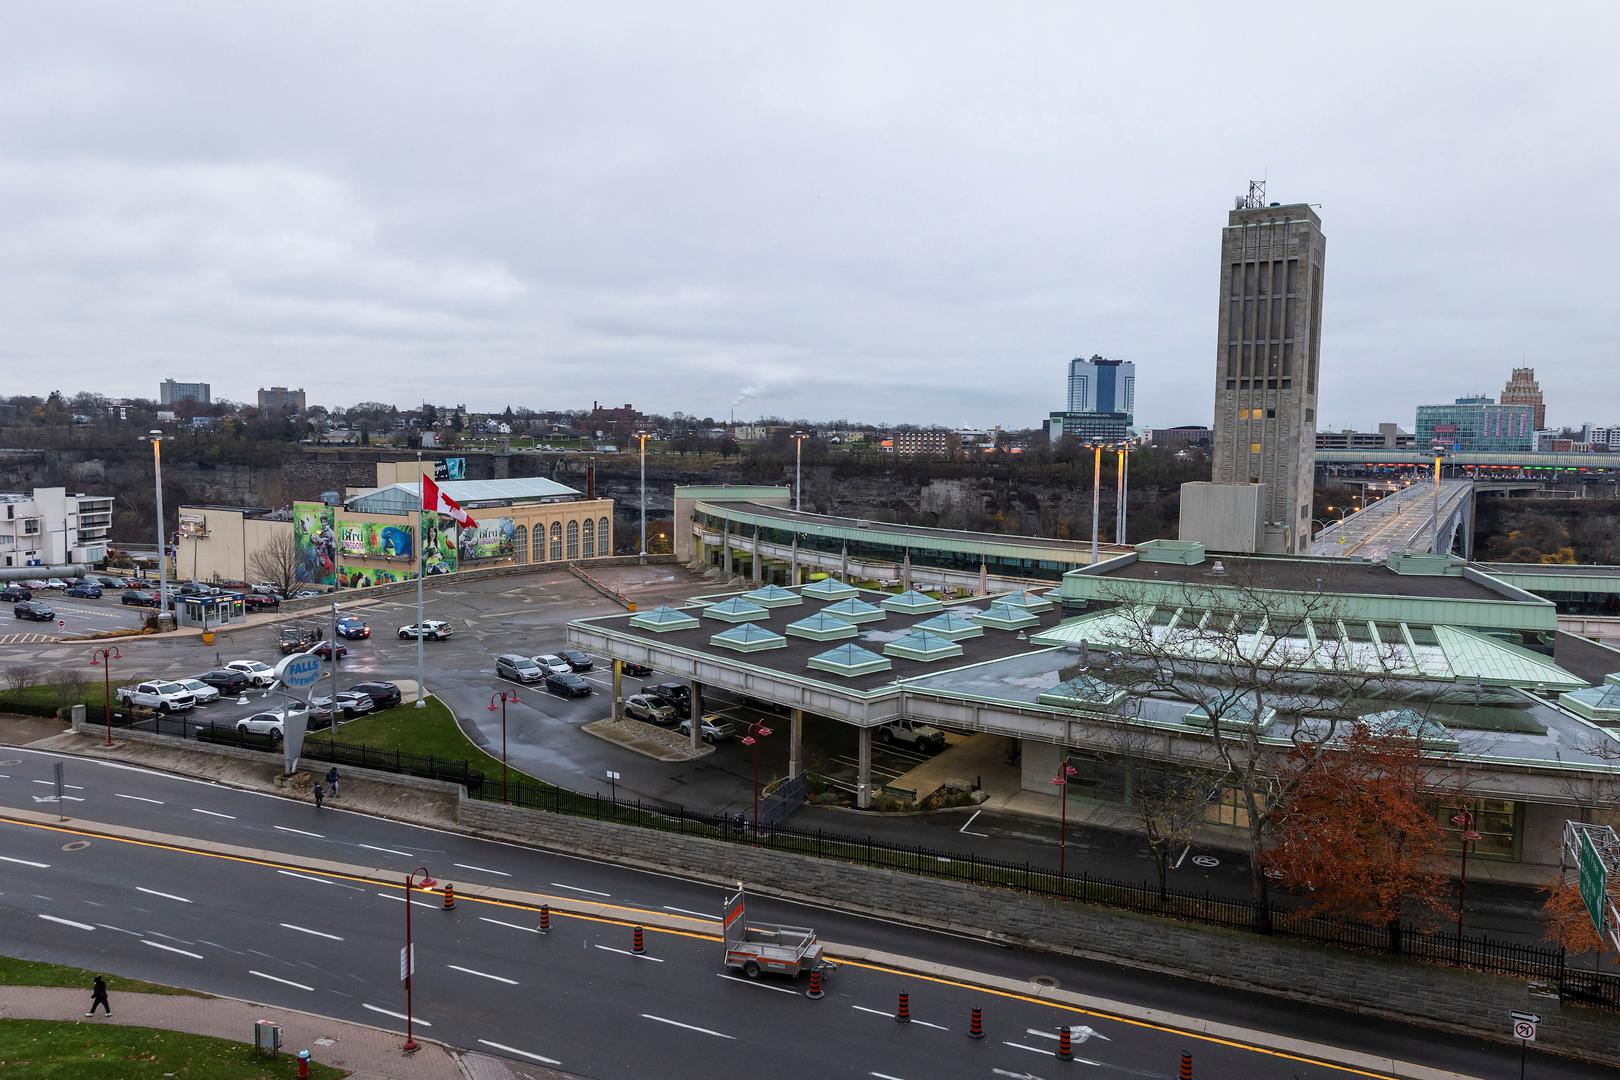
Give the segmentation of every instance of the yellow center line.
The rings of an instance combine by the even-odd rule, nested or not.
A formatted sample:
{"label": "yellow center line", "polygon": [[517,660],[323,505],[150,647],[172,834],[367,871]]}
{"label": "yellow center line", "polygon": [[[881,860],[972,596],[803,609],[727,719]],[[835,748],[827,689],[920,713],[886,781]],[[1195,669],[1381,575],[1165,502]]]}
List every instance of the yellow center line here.
{"label": "yellow center line", "polygon": [[[962,989],[1073,1014],[1117,1022],[1125,1025],[1327,1069],[1372,1080],[1401,1080],[1388,1074],[1369,1071],[1350,1066],[1100,1010],[1092,1009],[946,977],[929,975],[880,964],[832,957],[839,965]],[[89,837],[180,854],[205,857],[278,870],[291,870],[346,881],[404,889],[403,884],[392,884],[379,879],[315,869],[297,862],[286,862],[208,851],[175,844],[124,837],[44,823],[21,821],[0,815],[0,822],[67,835]],[[554,909],[552,915],[588,922],[626,927],[642,926],[646,932],[717,943],[724,941],[720,935],[640,923],[634,919],[599,916]],[[537,913],[537,904],[466,895],[457,900]],[[680,919],[684,916],[617,904],[597,905],[633,914]],[[412,891],[442,895],[442,889],[413,886]],[[535,894],[565,902],[578,902],[578,898]]]}

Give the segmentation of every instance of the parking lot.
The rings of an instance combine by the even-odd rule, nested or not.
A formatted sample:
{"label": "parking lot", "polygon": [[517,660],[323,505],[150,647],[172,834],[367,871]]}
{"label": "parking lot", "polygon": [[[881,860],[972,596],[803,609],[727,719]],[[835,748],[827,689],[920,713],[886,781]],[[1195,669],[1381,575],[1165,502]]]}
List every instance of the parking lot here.
{"label": "parking lot", "polygon": [[[64,637],[70,637],[141,625],[151,610],[122,605],[119,598],[123,590],[105,589],[101,599],[66,597],[62,590],[37,589],[33,591],[33,600],[46,604],[56,613],[57,621],[49,622],[15,619],[0,629],[0,645],[40,643]],[[13,604],[7,603],[0,615],[11,615]]]}

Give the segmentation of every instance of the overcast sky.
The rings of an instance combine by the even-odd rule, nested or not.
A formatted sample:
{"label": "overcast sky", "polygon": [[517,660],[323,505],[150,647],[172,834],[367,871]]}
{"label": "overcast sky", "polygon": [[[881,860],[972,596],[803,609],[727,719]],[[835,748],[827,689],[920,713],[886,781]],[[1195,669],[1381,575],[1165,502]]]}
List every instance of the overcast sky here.
{"label": "overcast sky", "polygon": [[306,388],[313,403],[461,401],[476,409],[588,407],[593,399],[667,412],[1033,426],[1062,404],[1066,358],[1097,353],[1138,364],[1137,424],[1208,423],[1212,407],[1220,228],[1249,178],[1268,177],[1270,199],[1318,203],[1328,239],[1320,424],[1412,423],[1415,403],[1500,390],[1514,364],[1533,364],[1548,396],[1550,423],[1620,422],[1620,333],[1616,327],[1620,209],[1620,8],[1613,4],[1425,3],[1320,5],[1166,4],[377,3],[143,3],[10,5],[0,47],[0,391],[155,396],[162,376],[211,381],[215,395],[243,401],[271,381]]}

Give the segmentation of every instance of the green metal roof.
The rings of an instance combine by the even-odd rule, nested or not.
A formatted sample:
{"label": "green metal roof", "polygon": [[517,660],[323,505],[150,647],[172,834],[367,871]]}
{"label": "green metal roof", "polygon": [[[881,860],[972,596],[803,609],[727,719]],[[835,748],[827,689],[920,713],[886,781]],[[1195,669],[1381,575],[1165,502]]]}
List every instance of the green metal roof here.
{"label": "green metal roof", "polygon": [[945,611],[933,617],[915,624],[913,630],[925,631],[954,641],[978,637],[983,635],[983,626],[953,611]]}
{"label": "green metal roof", "polygon": [[825,613],[855,624],[860,624],[883,620],[887,613],[881,608],[856,598],[852,597],[830,605],[824,609]]}
{"label": "green metal roof", "polygon": [[941,601],[915,589],[881,600],[879,605],[887,610],[905,613],[920,613],[940,610],[943,606]]}
{"label": "green metal roof", "polygon": [[963,655],[963,647],[954,641],[925,631],[916,631],[884,645],[884,655],[897,656],[924,662]]}
{"label": "green metal roof", "polygon": [[851,677],[892,669],[892,662],[886,658],[853,644],[847,644],[810,658],[807,663],[810,668]]}
{"label": "green metal roof", "polygon": [[817,599],[830,600],[839,600],[858,595],[859,589],[831,577],[828,577],[800,588],[801,595]]}
{"label": "green metal roof", "polygon": [[1040,622],[1039,617],[1025,608],[1003,603],[991,603],[985,611],[969,616],[975,621],[984,625],[1006,630],[1019,629]]}
{"label": "green metal roof", "polygon": [[768,613],[765,608],[738,597],[734,597],[705,607],[702,612],[704,617],[729,622],[741,622],[765,617]]}
{"label": "green metal roof", "polygon": [[1468,682],[1476,681],[1486,685],[1514,686],[1528,689],[1575,690],[1587,686],[1586,682],[1561,668],[1551,659],[1514,644],[1474,631],[1448,626],[1434,626],[1434,631],[1457,680]]}
{"label": "green metal roof", "polygon": [[837,640],[854,637],[859,633],[858,627],[852,623],[823,612],[819,612],[789,624],[783,629],[787,635],[819,641]]}
{"label": "green metal roof", "polygon": [[1043,612],[1051,609],[1055,605],[1046,595],[1025,591],[997,597],[995,602],[1006,604],[1035,612]]}
{"label": "green metal roof", "polygon": [[787,644],[786,638],[755,623],[746,622],[731,627],[710,637],[710,644],[743,652],[751,652],[769,649],[785,648]]}
{"label": "green metal roof", "polygon": [[1126,690],[1089,675],[1082,675],[1059,683],[1039,695],[1038,703],[1062,708],[1113,709],[1126,697]]}
{"label": "green metal roof", "polygon": [[797,594],[774,584],[769,584],[763,587],[743,594],[743,599],[766,608],[772,608],[802,604],[802,598]]}
{"label": "green metal roof", "polygon": [[661,606],[653,609],[635,614],[629,621],[632,626],[657,632],[664,632],[694,628],[699,625],[699,621],[689,613],[666,606]]}
{"label": "green metal roof", "polygon": [[1605,724],[1620,724],[1620,673],[1608,674],[1603,684],[1560,694],[1560,704],[1583,718]]}

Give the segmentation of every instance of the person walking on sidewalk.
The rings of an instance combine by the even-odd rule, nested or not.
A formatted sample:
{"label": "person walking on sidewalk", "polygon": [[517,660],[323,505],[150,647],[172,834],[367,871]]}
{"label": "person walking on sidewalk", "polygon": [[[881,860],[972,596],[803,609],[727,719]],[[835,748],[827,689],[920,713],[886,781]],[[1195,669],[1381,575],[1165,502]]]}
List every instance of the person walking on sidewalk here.
{"label": "person walking on sidewalk", "polygon": [[102,976],[98,975],[94,979],[92,991],[92,1003],[91,1010],[84,1015],[88,1017],[93,1016],[97,1007],[102,1007],[105,1011],[106,1015],[110,1017],[111,1013],[106,982]]}
{"label": "person walking on sidewalk", "polygon": [[321,783],[318,781],[313,784],[313,795],[315,804],[318,811],[321,807],[324,799],[324,789]]}
{"label": "person walking on sidewalk", "polygon": [[338,769],[334,766],[329,769],[325,779],[333,798],[336,799],[340,797],[340,793],[339,786],[341,778]]}

